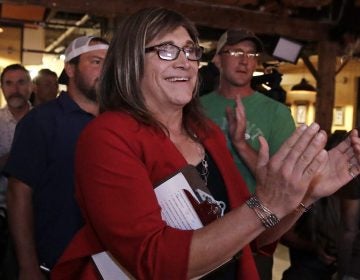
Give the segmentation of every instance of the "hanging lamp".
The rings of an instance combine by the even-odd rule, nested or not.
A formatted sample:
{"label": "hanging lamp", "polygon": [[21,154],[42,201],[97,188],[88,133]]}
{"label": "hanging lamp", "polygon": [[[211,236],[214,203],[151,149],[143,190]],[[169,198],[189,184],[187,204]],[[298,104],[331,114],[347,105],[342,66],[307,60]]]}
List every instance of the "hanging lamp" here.
{"label": "hanging lamp", "polygon": [[301,91],[312,92],[316,92],[316,91],[315,87],[310,84],[305,78],[302,78],[301,82],[298,84],[294,85],[291,89],[291,91]]}

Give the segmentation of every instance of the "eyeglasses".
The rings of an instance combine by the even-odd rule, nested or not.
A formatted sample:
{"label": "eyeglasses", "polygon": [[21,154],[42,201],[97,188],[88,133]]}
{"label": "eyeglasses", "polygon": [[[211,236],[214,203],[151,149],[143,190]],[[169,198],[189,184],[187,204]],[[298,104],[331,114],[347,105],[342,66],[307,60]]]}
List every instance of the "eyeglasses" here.
{"label": "eyeglasses", "polygon": [[235,49],[237,50],[225,50],[220,52],[219,54],[227,54],[231,56],[244,58],[245,56],[249,59],[254,59],[259,56],[259,53],[251,52],[246,52],[240,49]]}
{"label": "eyeglasses", "polygon": [[152,52],[156,51],[160,59],[170,61],[175,60],[178,58],[180,51],[184,52],[187,59],[191,61],[197,61],[201,58],[203,51],[201,47],[195,45],[193,46],[188,46],[181,48],[175,45],[168,43],[166,43],[145,48],[145,53]]}

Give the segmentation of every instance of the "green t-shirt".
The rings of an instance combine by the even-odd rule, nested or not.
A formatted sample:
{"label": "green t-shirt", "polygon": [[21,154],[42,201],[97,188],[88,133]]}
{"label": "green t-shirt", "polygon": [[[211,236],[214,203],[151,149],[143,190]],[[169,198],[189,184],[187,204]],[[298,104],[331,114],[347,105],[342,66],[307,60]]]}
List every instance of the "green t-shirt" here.
{"label": "green t-shirt", "polygon": [[[262,135],[268,142],[271,155],[275,153],[286,139],[290,136],[295,129],[295,124],[288,107],[258,92],[254,92],[252,95],[242,98],[242,102],[244,106],[247,120],[245,136],[248,142],[255,150],[259,149],[258,135]],[[224,132],[227,139],[227,144],[234,158],[235,162],[243,177],[244,178],[250,192],[253,193],[255,190],[256,183],[253,175],[231,144],[231,141],[228,134],[228,127],[225,108],[229,106],[234,107],[236,102],[232,99],[228,99],[222,96],[216,91],[214,91],[201,97],[201,102],[208,117],[214,121]]]}

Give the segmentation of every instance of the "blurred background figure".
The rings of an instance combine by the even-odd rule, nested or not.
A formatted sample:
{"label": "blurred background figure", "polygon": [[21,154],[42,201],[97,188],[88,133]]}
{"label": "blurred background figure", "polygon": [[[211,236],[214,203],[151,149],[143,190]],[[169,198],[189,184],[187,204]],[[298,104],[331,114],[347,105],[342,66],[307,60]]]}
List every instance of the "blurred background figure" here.
{"label": "blurred background figure", "polygon": [[64,70],[68,80],[67,91],[62,91],[58,97],[40,106],[36,106],[27,116],[20,121],[16,127],[14,139],[6,166],[3,171],[9,178],[7,195],[9,228],[18,262],[17,279],[37,280],[49,278],[49,270],[53,267],[63,250],[83,223],[80,211],[74,197],[74,170],[73,165],[76,142],[81,131],[98,113],[98,108],[96,88],[108,46],[108,42],[102,38],[90,36],[82,36],[73,40],[65,50]]}
{"label": "blurred background figure", "polygon": [[267,68],[265,64],[265,70],[263,75],[257,76],[253,76],[251,82],[251,86],[257,91],[266,95],[267,96],[284,104],[286,103],[286,91],[281,87],[281,83],[283,74],[282,74],[274,67],[268,67]]}
{"label": "blurred background figure", "polygon": [[30,99],[30,100],[34,107],[50,100],[55,99],[58,94],[59,87],[57,74],[49,69],[45,68],[39,71],[37,76],[34,78],[33,82],[34,86],[32,95]]}
{"label": "blurred background figure", "polygon": [[[356,178],[351,181],[340,191],[331,196],[323,198],[316,202],[311,210],[303,215],[293,227],[292,229],[283,236],[281,242],[285,245],[289,247],[290,261],[290,266],[283,274],[283,280],[318,279],[328,280],[337,278],[337,272],[339,272],[339,279],[343,279],[340,275],[344,273],[346,268],[351,258],[351,247],[356,234],[354,229],[358,229],[359,215],[356,219],[348,203],[344,204],[342,197],[349,196],[357,180]],[[346,130],[338,130],[329,136],[326,149],[329,150],[345,139],[348,134]],[[358,198],[360,191],[357,189]]]}
{"label": "blurred background figure", "polygon": [[[340,200],[341,211],[340,222],[340,233],[338,243],[338,279],[345,280],[351,280],[360,279],[360,202],[360,178],[356,177],[346,185],[338,193]],[[342,139],[339,140],[345,139],[347,135],[346,131],[342,131]]]}
{"label": "blurred background figure", "polygon": [[14,134],[15,128],[19,120],[27,114],[31,108],[29,100],[31,92],[32,86],[30,75],[28,71],[23,65],[17,64],[11,64],[4,68],[0,76],[2,92],[6,101],[6,106],[0,109],[0,279],[7,279],[4,275],[4,268],[9,268],[9,265],[5,264],[4,265],[6,252],[9,250],[9,241],[7,221],[7,212],[6,193],[8,181],[7,180],[3,173],[3,169],[7,161]]}
{"label": "blurred background figure", "polygon": [[340,232],[338,254],[338,279],[345,280],[351,280],[360,279],[360,202],[360,179],[357,177],[345,186],[343,190],[339,192],[341,209],[341,217]]}
{"label": "blurred background figure", "polygon": [[323,198],[316,202],[311,210],[303,215],[292,228],[282,238],[281,242],[289,248],[290,262],[290,266],[283,274],[283,280],[330,280],[335,274],[337,270],[337,240],[340,216],[340,212],[339,201],[335,194],[331,196]]}
{"label": "blurred background figure", "polygon": [[199,72],[198,71],[200,84],[199,89],[199,95],[201,96],[211,92],[217,89],[218,88],[219,76],[219,71],[215,64],[211,62],[210,61],[207,65],[200,67]]}

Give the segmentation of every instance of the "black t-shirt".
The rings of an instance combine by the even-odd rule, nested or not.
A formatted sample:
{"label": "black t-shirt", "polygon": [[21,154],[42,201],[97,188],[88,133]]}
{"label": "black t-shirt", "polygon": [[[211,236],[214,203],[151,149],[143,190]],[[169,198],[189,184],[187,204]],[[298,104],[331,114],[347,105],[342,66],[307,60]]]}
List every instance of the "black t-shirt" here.
{"label": "black t-shirt", "polygon": [[[224,182],[222,177],[215,163],[211,157],[207,152],[204,159],[208,162],[208,167],[207,186],[215,200],[224,202],[226,206],[225,213],[229,212],[230,208],[228,196]],[[213,280],[230,280],[237,279],[237,261],[233,260],[219,268],[207,275],[200,279]],[[196,167],[200,175],[204,173],[201,161]]]}

